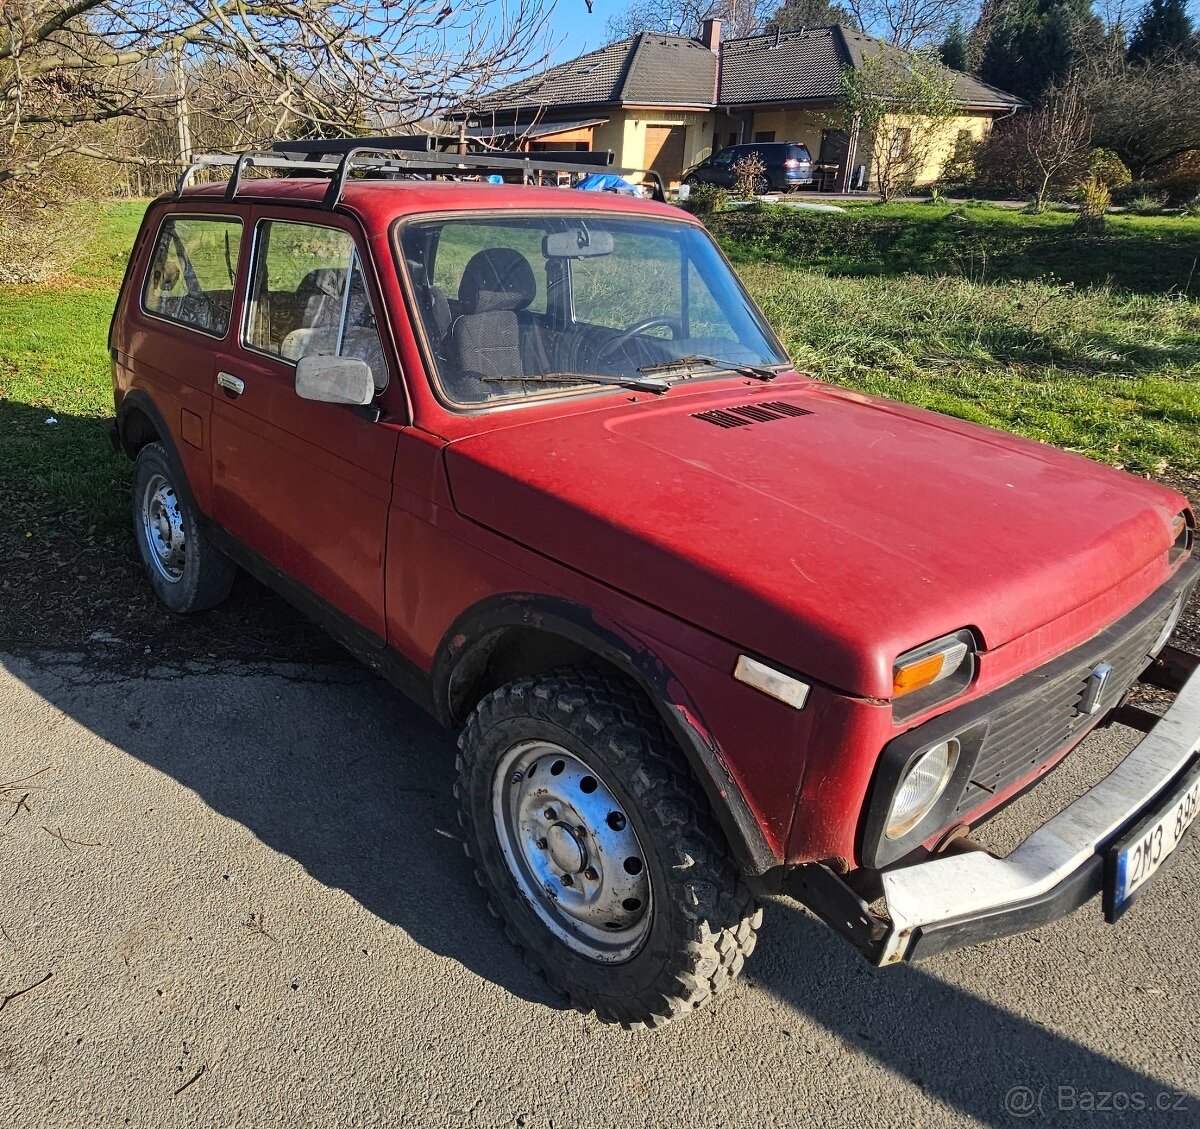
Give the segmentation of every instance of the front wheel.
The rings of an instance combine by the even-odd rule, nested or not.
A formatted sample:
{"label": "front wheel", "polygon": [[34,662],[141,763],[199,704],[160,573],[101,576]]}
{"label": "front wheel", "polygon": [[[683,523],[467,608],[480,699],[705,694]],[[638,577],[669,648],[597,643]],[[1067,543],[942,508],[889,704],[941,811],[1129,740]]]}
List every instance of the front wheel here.
{"label": "front wheel", "polygon": [[160,442],[147,444],[138,454],[133,473],[132,514],[135,540],[146,575],[155,594],[169,609],[178,613],[190,613],[213,607],[228,595],[236,573],[236,566],[210,542],[200,525],[198,516],[188,501],[181,473]]}
{"label": "front wheel", "polygon": [[752,949],[761,917],[699,789],[651,705],[631,684],[599,672],[573,670],[512,682],[489,695],[474,711],[461,739],[456,789],[467,848],[494,912],[504,921],[508,936],[574,1006],[628,1026],[658,1026],[701,1005],[735,980]]}

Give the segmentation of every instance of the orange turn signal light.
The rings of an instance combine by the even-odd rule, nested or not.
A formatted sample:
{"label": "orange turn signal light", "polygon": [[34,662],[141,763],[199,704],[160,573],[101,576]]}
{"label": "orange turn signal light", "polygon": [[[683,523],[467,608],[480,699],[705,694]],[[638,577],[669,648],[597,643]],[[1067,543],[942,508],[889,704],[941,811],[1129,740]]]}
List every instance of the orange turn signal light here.
{"label": "orange turn signal light", "polygon": [[946,657],[945,652],[939,652],[913,662],[906,666],[894,670],[893,696],[898,697],[916,691],[937,681],[945,665]]}
{"label": "orange turn signal light", "polygon": [[893,698],[899,698],[951,677],[968,661],[971,653],[970,637],[965,630],[930,642],[900,657],[893,666]]}

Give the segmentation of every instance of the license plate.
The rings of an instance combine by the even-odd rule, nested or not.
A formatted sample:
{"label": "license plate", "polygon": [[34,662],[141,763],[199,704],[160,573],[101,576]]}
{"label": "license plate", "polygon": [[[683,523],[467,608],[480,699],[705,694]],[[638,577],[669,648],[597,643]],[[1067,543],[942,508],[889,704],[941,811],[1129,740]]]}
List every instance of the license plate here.
{"label": "license plate", "polygon": [[1200,812],[1200,766],[1193,768],[1156,811],[1119,840],[1111,849],[1109,855],[1109,878],[1106,902],[1106,916],[1113,921],[1127,908],[1130,899],[1154,877],[1181,843]]}

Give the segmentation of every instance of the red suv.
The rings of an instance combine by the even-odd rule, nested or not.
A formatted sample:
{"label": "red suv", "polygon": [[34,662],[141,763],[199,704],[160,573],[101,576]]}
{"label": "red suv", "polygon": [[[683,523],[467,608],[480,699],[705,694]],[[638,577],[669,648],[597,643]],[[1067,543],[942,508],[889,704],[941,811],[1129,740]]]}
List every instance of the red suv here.
{"label": "red suv", "polygon": [[[131,513],[152,588],[173,612],[199,612],[224,598],[239,566],[271,584],[461,736],[457,786],[467,851],[508,934],[576,1005],[622,1023],[660,1025],[729,985],[754,947],[759,893],[790,893],[880,965],[1031,928],[1100,895],[1114,920],[1177,846],[1197,812],[1200,683],[1195,660],[1166,645],[1196,576],[1193,515],[1179,494],[1046,446],[831,385],[801,375],[701,224],[666,203],[470,179],[488,160],[343,152],[316,161],[244,155],[228,183],[190,187],[150,205],[132,254],[110,335],[119,446],[135,461]],[[968,833],[1115,717],[1147,734],[1116,770],[1002,858],[977,848]],[[1125,702],[1138,679],[1179,691],[1162,720]],[[503,176],[536,163],[492,158]]]}

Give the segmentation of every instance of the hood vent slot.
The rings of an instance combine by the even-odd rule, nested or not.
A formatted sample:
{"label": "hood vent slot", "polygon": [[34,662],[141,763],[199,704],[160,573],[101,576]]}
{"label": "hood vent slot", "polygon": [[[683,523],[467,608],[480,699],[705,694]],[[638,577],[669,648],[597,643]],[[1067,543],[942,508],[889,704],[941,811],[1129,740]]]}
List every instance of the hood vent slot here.
{"label": "hood vent slot", "polygon": [[693,414],[694,418],[724,429],[792,417],[804,416],[814,414],[809,410],[784,401],[768,401],[741,405],[722,409],[715,409]]}

